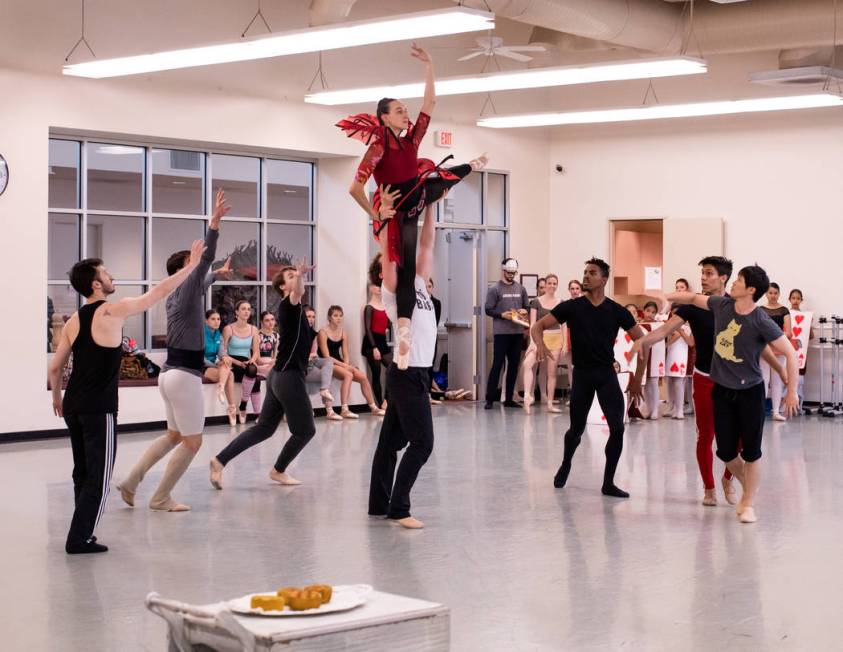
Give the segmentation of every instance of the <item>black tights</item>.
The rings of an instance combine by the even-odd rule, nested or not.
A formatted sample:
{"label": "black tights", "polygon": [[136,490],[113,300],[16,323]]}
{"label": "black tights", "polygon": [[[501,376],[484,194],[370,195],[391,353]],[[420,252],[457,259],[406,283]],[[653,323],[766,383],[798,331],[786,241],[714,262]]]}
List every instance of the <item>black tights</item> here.
{"label": "black tights", "polygon": [[401,242],[401,263],[397,268],[397,283],[396,292],[397,314],[399,318],[411,319],[416,303],[415,281],[416,273],[416,256],[419,218],[425,207],[439,201],[447,191],[470,173],[472,169],[469,163],[450,168],[446,171],[456,176],[456,179],[444,179],[439,176],[430,176],[403,201],[394,219],[399,219]]}
{"label": "black tights", "polygon": [[371,384],[376,403],[379,407],[383,402],[386,397],[383,392],[381,380],[381,367],[388,370],[393,360],[393,353],[381,353],[381,360],[376,360],[373,354],[375,349],[371,349],[363,353],[368,363],[369,369],[371,376]]}
{"label": "black tights", "polygon": [[570,427],[564,438],[564,460],[553,482],[558,489],[564,486],[570,471],[572,460],[586,427],[588,413],[594,398],[595,394],[603,411],[609,431],[609,435],[605,450],[606,460],[603,482],[603,493],[620,497],[628,495],[614,487],[614,476],[623,448],[624,422],[624,398],[617,379],[617,375],[612,367],[590,368],[575,367],[570,398]]}

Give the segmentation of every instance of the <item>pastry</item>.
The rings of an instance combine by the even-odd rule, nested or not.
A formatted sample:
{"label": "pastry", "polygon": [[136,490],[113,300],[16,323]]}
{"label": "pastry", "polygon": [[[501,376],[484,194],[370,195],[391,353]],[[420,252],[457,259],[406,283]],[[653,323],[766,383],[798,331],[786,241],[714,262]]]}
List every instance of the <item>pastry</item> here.
{"label": "pastry", "polygon": [[251,609],[259,608],[268,611],[283,611],[287,600],[284,597],[276,595],[256,595],[251,597]]}
{"label": "pastry", "polygon": [[301,611],[318,608],[322,605],[323,595],[320,591],[311,590],[302,590],[286,599],[291,610],[296,611]]}
{"label": "pastry", "polygon": [[329,585],[316,584],[308,586],[303,590],[310,590],[319,592],[322,596],[322,604],[326,604],[329,603],[332,597],[332,587]]}

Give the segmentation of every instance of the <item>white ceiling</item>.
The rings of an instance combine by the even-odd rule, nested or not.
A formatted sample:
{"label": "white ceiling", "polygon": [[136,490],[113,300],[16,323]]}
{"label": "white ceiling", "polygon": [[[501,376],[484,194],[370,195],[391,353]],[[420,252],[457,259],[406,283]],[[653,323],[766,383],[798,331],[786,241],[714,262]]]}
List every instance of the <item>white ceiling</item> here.
{"label": "white ceiling", "polygon": [[[86,37],[100,59],[237,39],[257,9],[258,0],[86,0]],[[59,75],[66,55],[80,35],[80,0],[0,0],[0,66]],[[157,73],[150,75],[100,81],[104,84],[151,84],[184,87],[213,87],[237,94],[301,101],[316,71],[317,55],[313,54]],[[709,75],[656,80],[654,86],[660,102],[764,95],[776,92],[748,84],[748,73],[778,67],[777,51],[710,57]],[[421,79],[421,66],[409,56],[408,43],[394,43],[324,53],[323,62],[329,88],[342,88]],[[492,97],[498,113],[553,110],[641,104],[647,88],[646,80],[566,88],[498,93]],[[484,57],[461,63],[456,60],[474,46],[477,33],[429,39],[423,43],[434,56],[438,76],[464,75],[496,66]],[[275,32],[308,26],[308,0],[262,0],[262,11]],[[642,53],[619,49],[585,52],[556,51],[537,57],[535,65],[562,65],[587,61],[641,57]],[[471,122],[479,113],[486,96],[468,95],[441,99],[436,110],[442,117]],[[533,27],[498,17],[495,35],[503,38],[506,45],[528,44]],[[388,5],[391,14],[455,6],[450,0],[396,0]],[[357,20],[385,14],[382,0],[357,0],[348,19]],[[517,69],[524,65],[502,58],[497,63],[503,69]],[[80,48],[71,61],[80,62],[90,57]],[[259,34],[264,27],[257,20],[249,34]]]}

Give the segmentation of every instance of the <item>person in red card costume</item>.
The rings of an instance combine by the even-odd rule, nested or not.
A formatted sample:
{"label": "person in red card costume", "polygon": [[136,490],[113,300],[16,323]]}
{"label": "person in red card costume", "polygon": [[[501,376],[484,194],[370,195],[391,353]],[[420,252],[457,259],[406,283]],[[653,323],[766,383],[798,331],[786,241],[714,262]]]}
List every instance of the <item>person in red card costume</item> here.
{"label": "person in red card costume", "polygon": [[[762,360],[761,369],[767,391],[767,397],[771,399],[772,417],[773,421],[785,421],[786,419],[781,413],[785,391],[785,382],[774,371],[769,364]],[[766,294],[767,304],[761,307],[782,330],[788,338],[792,339],[792,328],[789,308],[779,303],[780,293],[780,286],[772,281]],[[776,356],[780,366],[786,362],[784,356]]]}
{"label": "person in red card costume", "polygon": [[[395,363],[402,370],[407,368],[410,349],[410,319],[416,304],[415,275],[419,217],[425,207],[441,199],[447,191],[471,172],[483,168],[488,160],[485,154],[467,164],[449,168],[441,167],[451,156],[436,164],[427,159],[418,159],[419,146],[427,130],[435,103],[435,85],[432,59],[424,49],[412,43],[411,55],[425,65],[426,72],[424,100],[415,124],[410,122],[407,107],[395,98],[383,98],[378,102],[376,115],[356,114],[336,124],[347,136],[363,141],[368,147],[348,192],[372,220],[376,238],[386,228],[388,256],[384,258],[383,265],[396,267],[397,281],[398,344]],[[371,204],[366,196],[365,185],[372,175],[379,186]]]}
{"label": "person in red card costume", "polygon": [[[802,312],[803,293],[800,289],[795,288],[789,292],[790,311]],[[804,412],[804,408],[803,404],[804,398],[804,384],[807,367],[807,362],[799,371],[799,381],[798,388],[799,406],[800,412]],[[801,341],[794,334],[792,341],[794,346],[799,352],[801,347]],[[813,339],[813,329],[811,329],[809,335],[809,339]],[[807,353],[806,350],[801,353]]]}

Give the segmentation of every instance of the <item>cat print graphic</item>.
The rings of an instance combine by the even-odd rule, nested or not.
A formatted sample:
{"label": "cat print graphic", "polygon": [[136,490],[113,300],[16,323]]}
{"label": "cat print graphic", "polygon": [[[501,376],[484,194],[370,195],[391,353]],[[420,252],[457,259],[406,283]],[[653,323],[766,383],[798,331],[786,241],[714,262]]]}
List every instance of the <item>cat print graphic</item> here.
{"label": "cat print graphic", "polygon": [[716,336],[715,351],[723,360],[739,363],[743,362],[743,358],[737,358],[734,353],[735,349],[734,341],[740,332],[742,327],[733,318],[725,329]]}

